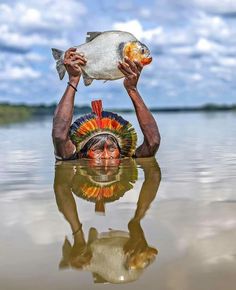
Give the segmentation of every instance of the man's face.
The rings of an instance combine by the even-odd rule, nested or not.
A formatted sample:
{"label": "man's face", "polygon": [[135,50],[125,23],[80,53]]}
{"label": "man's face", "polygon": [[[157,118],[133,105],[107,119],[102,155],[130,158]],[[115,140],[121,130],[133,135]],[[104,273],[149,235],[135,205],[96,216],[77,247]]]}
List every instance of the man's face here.
{"label": "man's face", "polygon": [[121,156],[120,155],[119,149],[116,143],[111,140],[107,139],[104,144],[99,143],[99,142],[95,144],[89,149],[87,153],[87,157],[94,159],[117,159]]}

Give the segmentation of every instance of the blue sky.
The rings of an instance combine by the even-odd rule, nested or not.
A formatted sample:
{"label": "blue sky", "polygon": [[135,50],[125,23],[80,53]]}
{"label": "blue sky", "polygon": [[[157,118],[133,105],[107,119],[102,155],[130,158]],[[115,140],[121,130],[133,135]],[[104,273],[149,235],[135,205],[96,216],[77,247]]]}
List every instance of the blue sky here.
{"label": "blue sky", "polygon": [[[152,64],[144,68],[139,84],[139,89],[148,106],[153,107],[192,105],[200,105],[206,103],[236,103],[235,93],[236,81],[236,1],[228,0],[156,0],[135,1],[127,0],[112,1],[108,0],[97,1],[55,0],[26,1],[2,0],[0,4],[0,101],[16,103],[22,102],[29,103],[48,103],[57,102],[63,93],[67,80],[59,81],[50,47],[55,47],[65,50],[71,46],[80,44],[85,41],[87,31],[102,31],[116,29],[130,31],[150,48],[153,58]],[[102,98],[104,102],[104,107],[131,107],[131,102],[123,87],[122,80],[108,82],[96,81],[89,87],[84,87],[82,81],[79,87],[76,100],[77,104],[89,104],[92,99]]]}

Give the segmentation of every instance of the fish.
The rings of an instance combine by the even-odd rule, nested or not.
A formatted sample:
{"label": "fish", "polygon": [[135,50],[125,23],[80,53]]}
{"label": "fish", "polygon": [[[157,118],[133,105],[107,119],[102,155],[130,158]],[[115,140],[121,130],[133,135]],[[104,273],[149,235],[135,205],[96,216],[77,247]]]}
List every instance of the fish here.
{"label": "fish", "polygon": [[[125,57],[126,57],[132,61],[137,61],[145,66],[152,62],[152,58],[150,55],[150,51],[146,45],[142,43],[132,34],[128,32],[116,30],[110,30],[112,31],[96,32],[87,32],[86,43],[73,47],[76,48],[76,53],[83,54],[87,61],[86,66],[81,66],[82,74],[85,86],[89,86],[94,80],[116,80],[124,77],[124,75],[118,68],[119,61],[124,61]],[[61,81],[65,75],[66,69],[63,63],[65,52],[56,48],[52,48],[52,53],[56,63],[56,68]]]}

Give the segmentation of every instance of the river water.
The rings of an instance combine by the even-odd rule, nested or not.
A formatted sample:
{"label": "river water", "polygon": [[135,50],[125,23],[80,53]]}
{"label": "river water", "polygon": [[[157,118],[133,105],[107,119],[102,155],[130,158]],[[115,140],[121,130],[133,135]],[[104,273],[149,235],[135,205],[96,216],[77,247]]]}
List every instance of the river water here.
{"label": "river water", "polygon": [[[85,161],[55,163],[51,138],[51,118],[46,118],[23,123],[0,126],[0,234],[0,290],[57,289],[119,289],[164,289],[234,290],[236,282],[236,171],[236,113],[176,113],[155,115],[159,125],[162,138],[161,146],[155,159],[124,160],[117,164],[95,164]],[[134,113],[123,116],[132,122],[137,129],[140,143],[142,139]]]}

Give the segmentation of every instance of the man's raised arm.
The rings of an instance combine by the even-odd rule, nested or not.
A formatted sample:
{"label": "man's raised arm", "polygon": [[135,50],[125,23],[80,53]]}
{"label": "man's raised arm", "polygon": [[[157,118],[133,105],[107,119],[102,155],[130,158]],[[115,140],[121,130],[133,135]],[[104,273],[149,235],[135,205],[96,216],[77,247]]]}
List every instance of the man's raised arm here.
{"label": "man's raised arm", "polygon": [[137,89],[137,85],[140,74],[142,69],[142,65],[137,62],[133,62],[126,58],[125,57],[125,62],[119,64],[119,68],[125,76],[124,85],[133,103],[136,113],[140,127],[144,136],[144,140],[142,144],[137,148],[135,153],[136,157],[147,157],[154,156],[158,149],[160,144],[160,135],[158,127],[156,122],[152,114],[147,107]]}
{"label": "man's raised arm", "polygon": [[81,55],[75,54],[75,48],[71,48],[66,51],[64,59],[64,64],[66,68],[69,75],[69,84],[66,89],[55,111],[53,120],[53,124],[52,135],[55,151],[56,156],[63,159],[68,159],[72,156],[75,151],[75,146],[72,142],[69,137],[69,129],[73,118],[74,102],[76,88],[79,82],[81,74],[81,70],[80,66],[86,64],[86,59]]}

